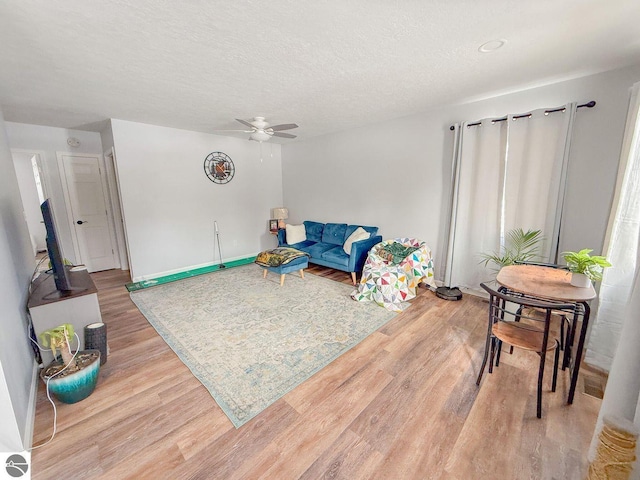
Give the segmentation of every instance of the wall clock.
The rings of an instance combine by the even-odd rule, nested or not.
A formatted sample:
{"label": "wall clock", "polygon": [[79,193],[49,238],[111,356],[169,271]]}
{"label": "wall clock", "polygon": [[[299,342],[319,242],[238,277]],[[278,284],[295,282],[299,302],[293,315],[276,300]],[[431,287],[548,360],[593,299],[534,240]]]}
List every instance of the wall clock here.
{"label": "wall clock", "polygon": [[205,158],[204,165],[204,169],[207,176],[212,182],[219,184],[224,184],[230,182],[234,175],[235,171],[235,167],[233,162],[229,156],[222,152],[212,152]]}

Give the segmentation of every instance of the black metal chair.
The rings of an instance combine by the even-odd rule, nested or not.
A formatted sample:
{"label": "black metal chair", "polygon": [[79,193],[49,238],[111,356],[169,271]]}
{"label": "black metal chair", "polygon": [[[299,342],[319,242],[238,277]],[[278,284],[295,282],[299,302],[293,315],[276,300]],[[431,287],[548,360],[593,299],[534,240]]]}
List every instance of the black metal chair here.
{"label": "black metal chair", "polygon": [[572,315],[575,309],[575,304],[565,304],[530,297],[514,292],[497,292],[485,284],[481,284],[482,288],[490,294],[489,307],[488,325],[484,356],[476,384],[479,386],[489,358],[489,373],[493,373],[493,365],[499,366],[501,348],[503,342],[512,346],[532,351],[538,354],[540,358],[538,374],[537,405],[537,417],[541,419],[542,407],[542,388],[546,356],[547,351],[555,350],[552,385],[551,392],[556,390],[560,343],[557,338],[550,339],[550,329],[552,313],[565,312]]}

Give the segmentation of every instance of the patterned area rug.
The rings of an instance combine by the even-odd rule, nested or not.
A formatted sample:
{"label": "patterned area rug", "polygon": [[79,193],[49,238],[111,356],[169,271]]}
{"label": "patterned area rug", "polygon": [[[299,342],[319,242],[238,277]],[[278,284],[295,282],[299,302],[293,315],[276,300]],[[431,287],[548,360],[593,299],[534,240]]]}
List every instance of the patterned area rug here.
{"label": "patterned area rug", "polygon": [[393,318],[396,314],[371,303],[359,303],[350,298],[351,286],[308,274],[302,279],[296,274],[288,275],[285,284],[280,288],[278,275],[270,274],[264,280],[261,268],[256,265],[246,265],[133,292],[129,295],[139,309],[180,358],[208,390],[235,426],[239,427]]}

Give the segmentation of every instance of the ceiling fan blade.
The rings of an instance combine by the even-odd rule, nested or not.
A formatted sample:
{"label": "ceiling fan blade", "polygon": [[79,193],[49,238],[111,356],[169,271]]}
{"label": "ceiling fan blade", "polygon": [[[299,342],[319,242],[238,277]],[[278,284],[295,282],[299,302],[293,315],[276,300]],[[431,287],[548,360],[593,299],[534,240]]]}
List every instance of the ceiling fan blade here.
{"label": "ceiling fan blade", "polygon": [[274,132],[272,135],[272,136],[286,138],[296,138],[296,135],[294,135],[286,133]]}
{"label": "ceiling fan blade", "polygon": [[236,119],[236,121],[237,121],[248,127],[252,129],[255,129],[255,127],[250,123],[244,120],[240,119]]}
{"label": "ceiling fan blade", "polygon": [[268,127],[268,129],[275,131],[289,130],[290,129],[298,128],[298,126],[299,125],[291,123],[293,124],[284,124],[272,126]]}
{"label": "ceiling fan blade", "polygon": [[213,132],[235,132],[252,133],[253,131],[252,129],[251,131],[236,129],[224,129],[222,130],[214,130]]}

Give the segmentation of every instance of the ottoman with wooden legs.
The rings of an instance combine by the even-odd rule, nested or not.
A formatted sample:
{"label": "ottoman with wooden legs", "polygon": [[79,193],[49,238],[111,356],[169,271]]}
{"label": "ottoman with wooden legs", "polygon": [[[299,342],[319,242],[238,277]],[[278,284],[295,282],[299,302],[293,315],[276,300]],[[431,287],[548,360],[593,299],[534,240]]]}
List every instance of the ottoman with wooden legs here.
{"label": "ottoman with wooden legs", "polygon": [[272,272],[280,275],[280,283],[281,287],[284,284],[285,276],[288,273],[299,271],[300,277],[304,279],[304,274],[303,269],[308,267],[308,258],[304,256],[282,265],[273,267],[264,267],[264,271],[263,275],[266,279],[267,272]]}
{"label": "ottoman with wooden legs", "polygon": [[260,253],[254,262],[263,268],[263,277],[266,277],[268,272],[276,273],[280,275],[280,285],[284,285],[285,275],[292,272],[299,271],[300,277],[304,279],[304,268],[308,268],[308,254],[288,247],[278,247],[278,248]]}

